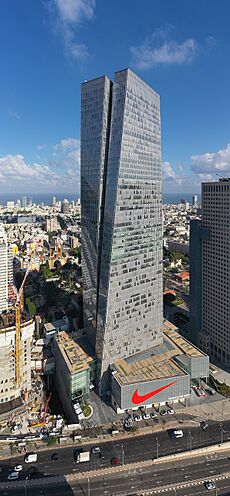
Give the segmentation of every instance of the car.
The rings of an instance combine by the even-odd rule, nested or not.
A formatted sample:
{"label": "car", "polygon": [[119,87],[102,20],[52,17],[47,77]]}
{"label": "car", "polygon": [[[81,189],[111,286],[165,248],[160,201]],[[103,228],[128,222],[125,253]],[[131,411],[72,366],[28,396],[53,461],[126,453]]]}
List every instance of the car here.
{"label": "car", "polygon": [[200,424],[201,429],[205,430],[208,426],[208,422],[205,420],[203,421],[201,421]]}
{"label": "car", "polygon": [[95,446],[91,448],[91,453],[94,454],[99,454],[100,452],[100,447],[99,446]]}
{"label": "car", "polygon": [[161,410],[160,413],[161,416],[164,416],[168,414],[167,410]]}
{"label": "car", "polygon": [[216,486],[214,482],[210,481],[205,481],[204,484],[205,488],[208,490],[216,489]]}
{"label": "car", "polygon": [[99,454],[99,458],[102,459],[106,458],[105,457],[103,453],[101,451]]}
{"label": "car", "polygon": [[74,457],[74,461],[76,461],[79,455],[79,454],[83,452],[83,448],[75,448],[74,451],[73,455]]}
{"label": "car", "polygon": [[111,465],[113,466],[117,466],[121,465],[121,460],[117,457],[115,456],[111,458]]}
{"label": "car", "polygon": [[207,393],[205,391],[201,386],[199,389],[199,391],[202,397],[207,397]]}
{"label": "car", "polygon": [[51,456],[51,460],[53,461],[57,461],[59,458],[59,454],[57,453],[53,453]]}
{"label": "car", "polygon": [[10,429],[10,431],[12,434],[16,433],[19,429],[17,425],[16,425]]}
{"label": "car", "polygon": [[151,414],[145,413],[143,415],[143,419],[145,419],[146,420],[151,418],[150,415]]}
{"label": "car", "polygon": [[169,415],[173,415],[175,413],[173,409],[171,408],[170,407],[167,411],[168,416]]}
{"label": "car", "polygon": [[28,473],[29,477],[40,477],[40,474],[37,468],[38,467],[32,466],[28,469]]}
{"label": "car", "polygon": [[23,466],[21,465],[17,465],[14,467],[14,471],[17,472],[19,472],[23,470]]}
{"label": "car", "polygon": [[140,415],[135,415],[134,419],[137,423],[138,422],[142,420],[142,416]]}
{"label": "car", "polygon": [[151,418],[156,418],[157,417],[157,413],[155,412],[154,412],[150,414]]}
{"label": "car", "polygon": [[7,478],[9,481],[13,480],[17,480],[19,477],[19,473],[15,471],[14,471],[10,473]]}
{"label": "car", "polygon": [[183,436],[183,431],[181,429],[175,430],[176,429],[172,430],[169,433],[171,438],[173,439],[182,438]]}

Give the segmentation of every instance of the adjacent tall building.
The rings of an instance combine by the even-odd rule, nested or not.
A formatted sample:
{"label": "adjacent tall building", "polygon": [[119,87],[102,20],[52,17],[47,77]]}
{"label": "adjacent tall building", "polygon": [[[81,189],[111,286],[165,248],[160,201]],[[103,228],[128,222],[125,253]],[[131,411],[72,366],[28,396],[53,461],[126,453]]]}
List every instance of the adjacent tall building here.
{"label": "adjacent tall building", "polygon": [[10,292],[10,287],[13,283],[13,255],[11,250],[8,245],[7,236],[6,232],[3,226],[0,226],[0,313],[8,309],[9,300]]}
{"label": "adjacent tall building", "polygon": [[98,364],[98,382],[100,395],[105,394],[108,387],[109,368],[117,359],[129,357],[163,342],[162,325],[163,316],[162,303],[162,173],[161,150],[160,99],[158,94],[131,71],[127,69],[116,73],[114,83],[105,76],[82,84],[81,115],[81,193],[82,215],[82,252],[84,323],[88,338],[95,348]]}
{"label": "adjacent tall building", "polygon": [[230,366],[230,335],[229,331],[230,315],[230,279],[229,275],[230,253],[230,178],[222,179],[216,182],[202,183],[202,221],[192,221],[190,254],[191,268],[191,329],[194,342],[198,345],[215,360],[228,367]]}

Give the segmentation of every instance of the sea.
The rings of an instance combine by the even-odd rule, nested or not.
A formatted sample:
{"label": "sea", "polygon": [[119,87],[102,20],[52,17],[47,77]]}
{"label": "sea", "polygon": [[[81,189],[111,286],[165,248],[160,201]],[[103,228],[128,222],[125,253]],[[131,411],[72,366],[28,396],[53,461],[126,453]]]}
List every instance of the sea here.
{"label": "sea", "polygon": [[[35,193],[22,195],[21,193],[10,193],[0,194],[0,205],[6,205],[7,201],[12,201],[16,202],[19,198],[22,202],[23,195],[27,197],[27,205],[32,197],[33,203],[39,204],[43,203],[46,205],[51,205],[53,201],[53,198],[55,195],[56,201],[62,201],[66,198],[69,201],[75,201],[79,198],[80,194],[76,192],[77,193],[39,193],[41,194]],[[180,193],[163,193],[163,204],[177,204],[181,202],[181,200],[185,200],[187,202],[192,203],[193,193]],[[198,202],[200,202],[200,196],[198,193]]]}

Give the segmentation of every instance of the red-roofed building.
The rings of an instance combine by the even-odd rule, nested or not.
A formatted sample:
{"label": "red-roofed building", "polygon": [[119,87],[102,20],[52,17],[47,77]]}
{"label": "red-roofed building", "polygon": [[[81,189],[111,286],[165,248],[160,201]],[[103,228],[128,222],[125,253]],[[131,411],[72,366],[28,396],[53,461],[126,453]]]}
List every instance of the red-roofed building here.
{"label": "red-roofed building", "polygon": [[184,271],[182,272],[181,272],[178,274],[176,276],[177,281],[181,283],[186,282],[190,281],[189,280],[189,272],[185,271]]}

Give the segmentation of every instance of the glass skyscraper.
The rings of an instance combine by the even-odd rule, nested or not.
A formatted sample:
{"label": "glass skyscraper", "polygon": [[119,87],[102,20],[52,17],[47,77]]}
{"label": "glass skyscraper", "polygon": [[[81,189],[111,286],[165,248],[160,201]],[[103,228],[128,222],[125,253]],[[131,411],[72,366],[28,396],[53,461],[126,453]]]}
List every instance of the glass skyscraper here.
{"label": "glass skyscraper", "polygon": [[163,311],[162,306],[162,272],[163,268],[162,241],[162,176],[160,110],[160,96],[130,70],[126,69],[115,74],[114,83],[105,76],[82,84],[81,115],[81,193],[82,215],[82,255],[84,323],[88,338],[95,348],[98,364],[98,376],[99,391],[102,396],[108,388],[109,368],[118,358],[131,356],[161,343],[163,339],[162,330]]}

